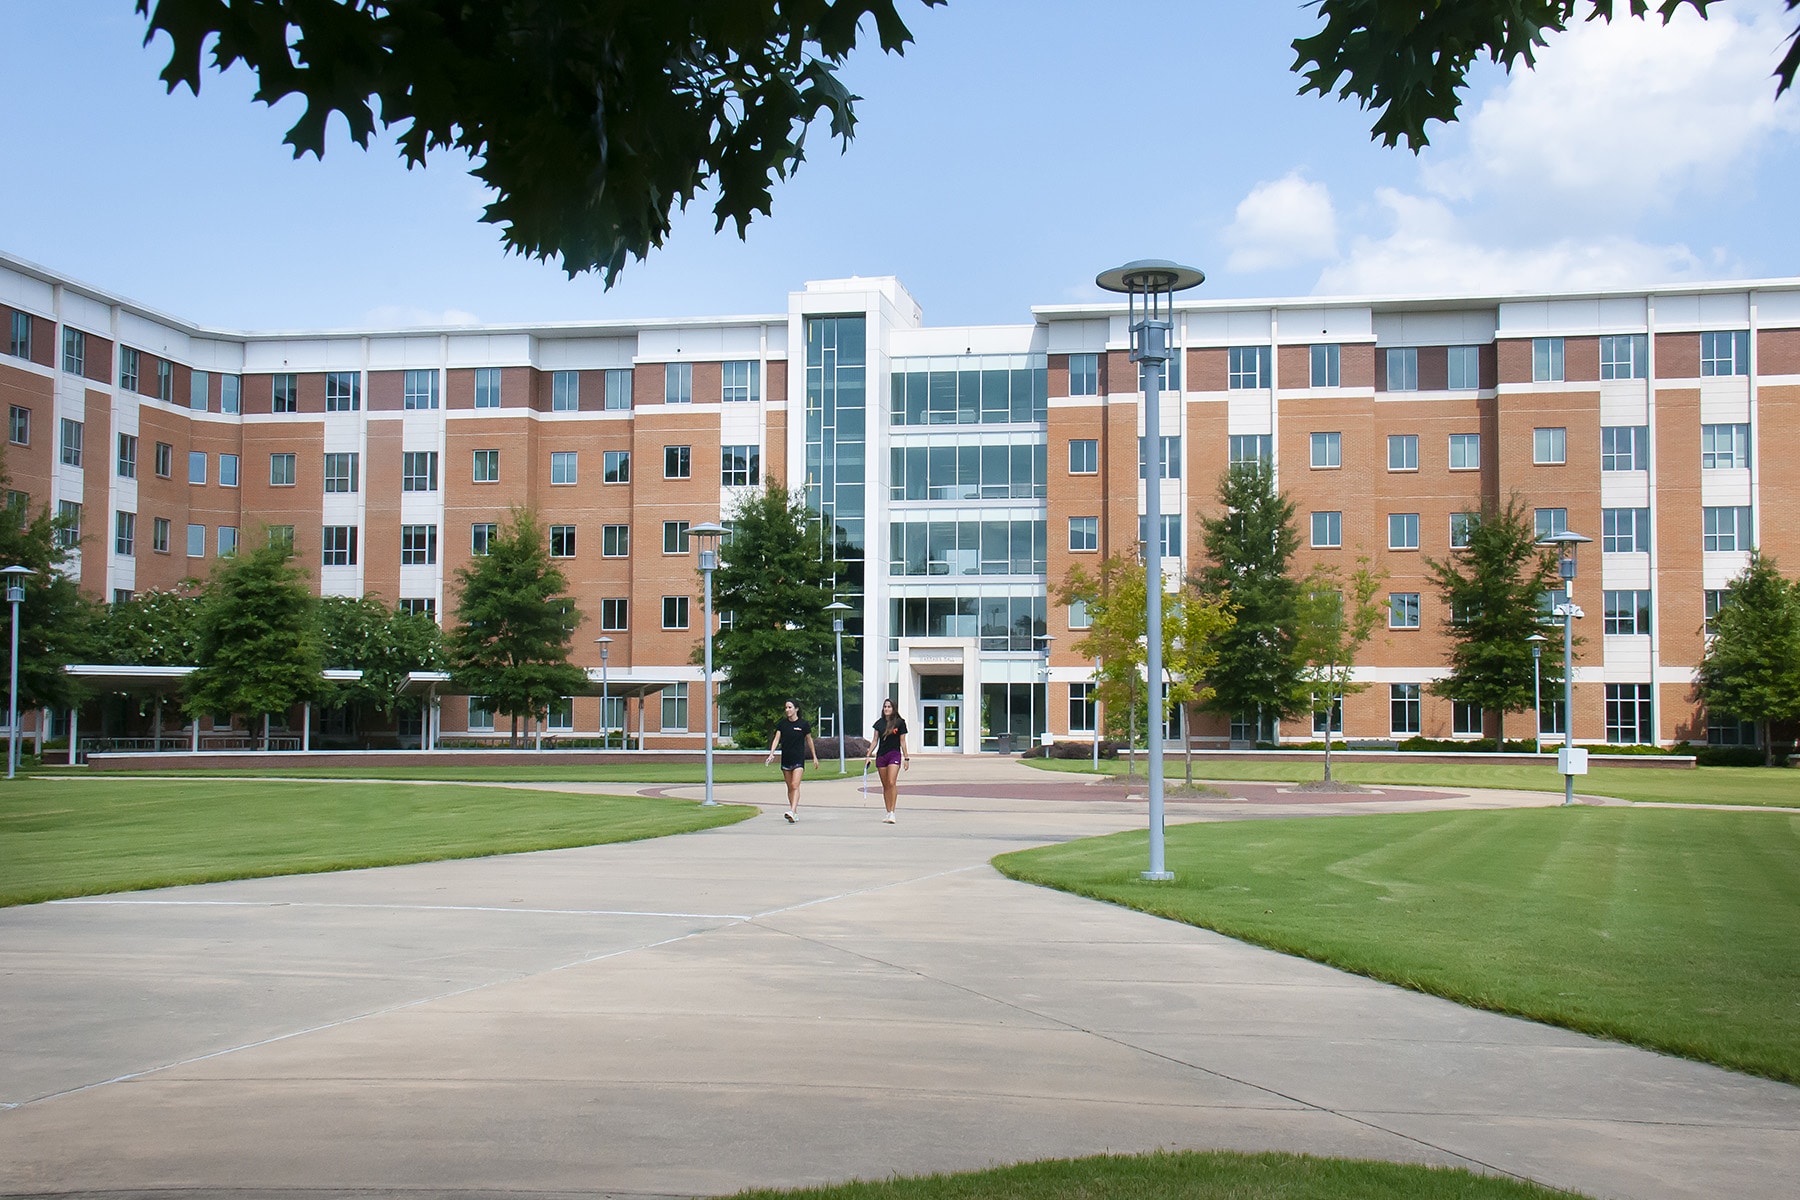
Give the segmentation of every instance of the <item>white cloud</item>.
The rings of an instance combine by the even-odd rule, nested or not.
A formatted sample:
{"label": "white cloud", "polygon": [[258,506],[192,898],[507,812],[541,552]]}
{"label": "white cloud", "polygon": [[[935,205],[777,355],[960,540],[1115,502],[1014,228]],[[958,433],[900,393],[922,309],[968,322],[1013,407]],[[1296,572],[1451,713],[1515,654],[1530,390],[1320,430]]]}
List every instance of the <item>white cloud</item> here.
{"label": "white cloud", "polygon": [[1250,272],[1330,258],[1336,254],[1336,219],[1329,190],[1324,184],[1306,180],[1297,169],[1278,180],[1257,183],[1238,205],[1233,223],[1224,232],[1223,239],[1229,250],[1227,269],[1236,272]]}
{"label": "white cloud", "polygon": [[377,328],[436,327],[477,325],[481,323],[477,315],[460,309],[432,310],[408,305],[384,305],[365,311],[362,318],[362,325]]}

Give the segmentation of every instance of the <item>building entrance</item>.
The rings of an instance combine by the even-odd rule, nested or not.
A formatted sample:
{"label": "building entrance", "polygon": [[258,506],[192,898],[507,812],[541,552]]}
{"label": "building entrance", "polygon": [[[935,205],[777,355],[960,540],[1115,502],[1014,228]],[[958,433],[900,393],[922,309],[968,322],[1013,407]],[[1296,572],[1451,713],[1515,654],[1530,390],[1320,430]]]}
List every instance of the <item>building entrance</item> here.
{"label": "building entrance", "polygon": [[960,700],[926,700],[922,702],[921,727],[921,749],[933,752],[960,752],[962,748],[961,733],[961,714],[962,704]]}

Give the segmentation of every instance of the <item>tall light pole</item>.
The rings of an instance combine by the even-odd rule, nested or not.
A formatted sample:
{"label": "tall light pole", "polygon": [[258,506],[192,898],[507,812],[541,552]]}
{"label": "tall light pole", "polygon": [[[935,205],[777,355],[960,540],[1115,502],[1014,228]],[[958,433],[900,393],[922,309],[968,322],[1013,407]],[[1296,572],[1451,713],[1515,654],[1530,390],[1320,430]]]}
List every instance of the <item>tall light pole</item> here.
{"label": "tall light pole", "polygon": [[[1049,699],[1048,686],[1050,670],[1051,644],[1055,639],[1054,635],[1036,635],[1034,640],[1042,643],[1043,660],[1041,672],[1046,695],[1045,712],[1045,734],[1049,733]],[[1034,727],[1031,731],[1033,741],[1041,745],[1042,741]],[[1035,704],[1032,709],[1035,715]]]}
{"label": "tall light pole", "polygon": [[7,780],[15,778],[18,756],[18,673],[20,618],[21,605],[24,599],[24,578],[37,572],[20,564],[0,569],[0,575],[6,576],[6,597],[11,607],[11,652],[9,706]]}
{"label": "tall light pole", "polygon": [[714,792],[713,629],[712,596],[713,574],[718,565],[717,541],[728,532],[723,526],[712,522],[704,522],[688,528],[689,537],[701,540],[699,568],[704,578],[704,730],[705,794],[703,806],[715,806]]}
{"label": "tall light pole", "polygon": [[1558,556],[1560,577],[1563,582],[1564,602],[1552,610],[1563,618],[1564,648],[1564,743],[1559,758],[1559,768],[1565,779],[1565,806],[1574,804],[1574,775],[1587,773],[1585,753],[1577,751],[1573,742],[1573,713],[1572,696],[1573,674],[1572,649],[1572,621],[1585,615],[1573,601],[1573,583],[1576,577],[1576,562],[1578,545],[1593,541],[1588,537],[1567,530],[1539,539],[1538,545],[1554,547]]}
{"label": "tall light pole", "polygon": [[840,776],[846,773],[843,689],[842,642],[844,613],[854,611],[854,607],[835,599],[826,609],[832,613],[836,653],[836,728],[839,753]]}
{"label": "tall light pole", "polygon": [[1090,687],[1088,701],[1091,711],[1090,720],[1092,727],[1092,767],[1095,774],[1099,773],[1100,749],[1100,712],[1097,692],[1101,667],[1101,658],[1096,655],[1094,674]]}
{"label": "tall light pole", "polygon": [[604,749],[610,749],[610,739],[608,718],[610,709],[609,700],[608,662],[610,645],[613,640],[610,636],[604,636],[594,639],[600,650],[602,661],[602,681],[603,689],[601,719],[601,729]]}
{"label": "tall light pole", "polygon": [[1143,370],[1146,497],[1146,618],[1150,711],[1148,747],[1149,868],[1141,874],[1145,880],[1170,880],[1164,857],[1164,808],[1162,632],[1160,393],[1171,349],[1173,293],[1204,283],[1204,272],[1164,260],[1138,260],[1100,274],[1095,281],[1100,288],[1127,296],[1132,361],[1151,364]]}
{"label": "tall light pole", "polygon": [[[1542,647],[1548,640],[1540,633],[1535,633],[1526,639],[1531,648],[1534,676],[1533,708],[1534,714],[1534,753],[1541,754],[1541,686],[1540,663]],[[1503,744],[1499,749],[1504,752]]]}

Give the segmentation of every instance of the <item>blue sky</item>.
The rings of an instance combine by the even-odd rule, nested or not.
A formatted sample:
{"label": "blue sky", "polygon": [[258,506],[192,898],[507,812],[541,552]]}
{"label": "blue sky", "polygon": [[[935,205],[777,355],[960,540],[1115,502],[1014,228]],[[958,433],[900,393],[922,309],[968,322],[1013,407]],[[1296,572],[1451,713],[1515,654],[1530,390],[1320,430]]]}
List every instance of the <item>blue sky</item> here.
{"label": "blue sky", "polygon": [[248,330],[458,322],[526,322],[785,311],[785,295],[811,277],[898,275],[937,324],[1028,322],[1030,305],[1096,300],[1093,275],[1128,258],[1171,257],[1206,269],[1208,297],[1572,288],[1800,274],[1800,94],[1775,102],[1770,76],[1789,25],[1778,0],[1727,0],[1704,23],[1585,25],[1553,42],[1530,73],[1478,72],[1459,126],[1437,129],[1424,156],[1378,147],[1355,106],[1298,95],[1289,43],[1317,23],[1300,3],[1211,0],[957,0],[938,10],[902,5],[918,41],[902,58],[859,52],[846,77],[862,97],[858,138],[842,156],[818,126],[810,160],[774,193],[774,218],[753,223],[747,240],[712,232],[709,204],[692,205],[666,248],[629,265],[615,289],[502,253],[496,229],[477,220],[486,195],[453,156],[408,173],[387,142],[363,153],[336,127],[324,161],[291,159],[281,141],[294,110],[250,104],[248,74],[209,75],[199,98],[161,91],[166,42],[145,47],[131,0],[0,0],[0,230],[0,249],[202,324]]}

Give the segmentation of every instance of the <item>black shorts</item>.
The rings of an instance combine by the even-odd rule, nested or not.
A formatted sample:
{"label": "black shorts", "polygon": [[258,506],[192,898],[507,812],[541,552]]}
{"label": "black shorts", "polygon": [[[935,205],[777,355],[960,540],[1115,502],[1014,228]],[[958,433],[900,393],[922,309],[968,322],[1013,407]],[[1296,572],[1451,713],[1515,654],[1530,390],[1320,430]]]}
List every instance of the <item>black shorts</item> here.
{"label": "black shorts", "polygon": [[805,761],[804,759],[789,761],[784,757],[781,762],[781,768],[783,772],[804,769]]}

